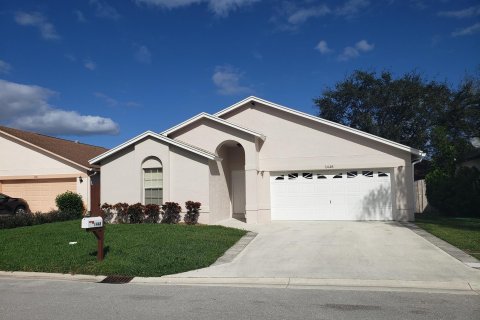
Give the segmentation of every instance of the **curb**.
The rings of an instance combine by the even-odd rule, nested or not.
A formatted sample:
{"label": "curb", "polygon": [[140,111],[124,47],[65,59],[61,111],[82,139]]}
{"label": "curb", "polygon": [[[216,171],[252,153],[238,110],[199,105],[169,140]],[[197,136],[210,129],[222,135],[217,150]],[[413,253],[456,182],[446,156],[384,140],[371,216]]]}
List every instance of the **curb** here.
{"label": "curb", "polygon": [[[136,277],[126,285],[132,284],[141,285],[170,285],[205,286],[243,287],[297,289],[328,290],[384,291],[444,293],[455,294],[480,295],[480,283],[473,283],[458,281],[445,282],[429,281],[395,280],[374,280],[340,279],[296,278],[219,278],[197,277],[180,277],[164,276],[162,277]],[[0,278],[32,280],[70,281],[88,283],[99,283],[106,277],[104,276],[61,274],[57,273],[23,272],[13,271],[15,272],[0,271]]]}
{"label": "curb", "polygon": [[9,271],[0,271],[0,277],[10,277],[23,279],[44,280],[55,280],[68,281],[91,282],[99,282],[103,280],[106,276],[98,276],[78,274],[67,274],[55,273],[33,272]]}
{"label": "curb", "polygon": [[480,283],[458,282],[417,281],[405,280],[369,280],[347,279],[327,279],[305,278],[218,278],[196,277],[170,277],[150,278],[135,277],[130,283],[134,284],[167,285],[220,286],[243,287],[259,287],[274,288],[297,289],[324,289],[378,291],[415,291],[480,295]]}
{"label": "curb", "polygon": [[419,227],[413,223],[407,222],[401,222],[401,224],[429,242],[448,254],[461,262],[467,266],[476,269],[480,269],[480,261],[474,257],[466,253],[460,249],[441,239],[437,237],[425,230]]}

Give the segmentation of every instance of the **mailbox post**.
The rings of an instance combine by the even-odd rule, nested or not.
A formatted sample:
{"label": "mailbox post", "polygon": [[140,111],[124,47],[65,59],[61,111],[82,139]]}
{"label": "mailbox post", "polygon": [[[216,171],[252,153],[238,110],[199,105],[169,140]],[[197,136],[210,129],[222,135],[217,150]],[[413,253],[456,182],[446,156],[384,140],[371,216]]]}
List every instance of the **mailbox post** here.
{"label": "mailbox post", "polygon": [[104,228],[103,221],[102,217],[89,217],[82,219],[81,227],[87,231],[93,233],[97,239],[97,260],[102,261],[104,257]]}

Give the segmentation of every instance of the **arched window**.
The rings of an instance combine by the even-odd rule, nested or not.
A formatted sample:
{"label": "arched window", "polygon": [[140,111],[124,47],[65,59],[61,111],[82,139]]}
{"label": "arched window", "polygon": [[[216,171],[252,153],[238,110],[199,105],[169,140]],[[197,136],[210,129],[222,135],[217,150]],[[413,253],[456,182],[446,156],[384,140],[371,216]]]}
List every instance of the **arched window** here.
{"label": "arched window", "polygon": [[143,177],[143,185],[144,205],[152,204],[163,205],[163,170],[161,162],[156,158],[148,158],[142,163]]}

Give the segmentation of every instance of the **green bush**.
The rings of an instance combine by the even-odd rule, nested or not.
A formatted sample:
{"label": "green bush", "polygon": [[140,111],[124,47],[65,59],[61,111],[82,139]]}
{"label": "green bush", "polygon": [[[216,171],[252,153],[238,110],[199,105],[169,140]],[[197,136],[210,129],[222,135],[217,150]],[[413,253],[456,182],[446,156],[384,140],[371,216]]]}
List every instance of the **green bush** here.
{"label": "green bush", "polygon": [[453,175],[450,175],[441,171],[440,169],[435,169],[426,176],[426,195],[429,203],[440,212],[448,216],[476,217],[480,217],[480,172],[477,168],[459,167]]}
{"label": "green bush", "polygon": [[65,214],[70,216],[74,216],[78,218],[82,217],[85,209],[81,195],[70,191],[66,192],[58,195],[55,200],[59,211]]}
{"label": "green bush", "polygon": [[0,229],[8,229],[12,228],[28,226],[57,222],[77,219],[78,218],[75,214],[54,210],[46,213],[37,212],[35,213],[25,213],[25,214],[0,217]]}

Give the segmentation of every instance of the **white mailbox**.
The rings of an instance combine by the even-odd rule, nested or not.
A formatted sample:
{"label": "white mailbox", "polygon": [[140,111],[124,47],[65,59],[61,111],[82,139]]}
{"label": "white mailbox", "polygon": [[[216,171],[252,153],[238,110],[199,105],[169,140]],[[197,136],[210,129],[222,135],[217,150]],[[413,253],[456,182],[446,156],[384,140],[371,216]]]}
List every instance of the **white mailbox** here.
{"label": "white mailbox", "polygon": [[102,217],[90,217],[86,218],[83,218],[81,224],[81,228],[87,229],[94,228],[98,228],[103,227],[103,221]]}

